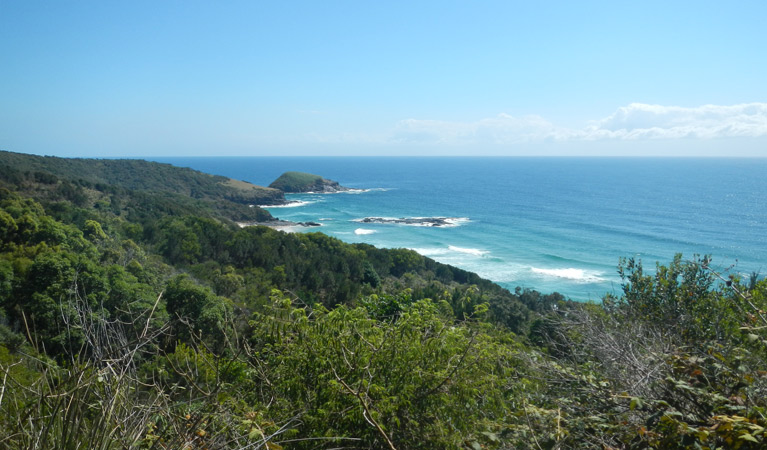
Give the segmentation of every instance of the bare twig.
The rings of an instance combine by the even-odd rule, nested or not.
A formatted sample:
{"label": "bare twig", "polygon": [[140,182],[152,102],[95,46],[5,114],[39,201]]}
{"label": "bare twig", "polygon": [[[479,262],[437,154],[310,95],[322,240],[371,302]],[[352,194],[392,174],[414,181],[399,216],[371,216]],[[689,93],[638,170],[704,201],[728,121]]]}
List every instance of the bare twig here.
{"label": "bare twig", "polygon": [[356,397],[360,403],[363,409],[363,418],[370,424],[376,428],[379,433],[386,441],[391,450],[397,450],[389,437],[380,425],[371,414],[368,404],[362,396],[359,391],[354,391],[337,373],[334,367],[331,367],[336,379],[348,392]]}

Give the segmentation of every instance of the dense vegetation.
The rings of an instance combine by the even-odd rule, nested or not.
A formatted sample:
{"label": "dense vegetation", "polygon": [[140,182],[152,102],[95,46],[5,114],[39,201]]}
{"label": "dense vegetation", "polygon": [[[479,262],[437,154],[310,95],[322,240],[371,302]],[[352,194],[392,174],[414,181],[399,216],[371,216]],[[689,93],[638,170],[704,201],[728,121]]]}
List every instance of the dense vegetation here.
{"label": "dense vegetation", "polygon": [[104,185],[136,191],[171,193],[193,198],[217,201],[223,200],[248,205],[280,204],[285,202],[284,194],[280,190],[254,185],[246,182],[219,176],[202,173],[191,169],[133,159],[79,159],[51,157],[44,157],[0,151],[0,176],[6,179],[19,172],[34,175],[40,181],[46,181],[51,184],[59,178],[75,184],[100,186]]}
{"label": "dense vegetation", "polygon": [[268,187],[288,193],[319,192],[346,190],[337,183],[337,182],[325,179],[321,176],[302,172],[289,171],[284,173],[273,182]]}
{"label": "dense vegetation", "polygon": [[[7,163],[0,179],[0,431],[0,448],[202,449],[225,448],[540,448],[763,448],[767,423],[767,283],[755,274],[746,281],[711,271],[709,258],[677,259],[648,273],[639,261],[625,260],[620,266],[625,292],[598,305],[573,303],[556,294],[506,290],[471,273],[435,262],[413,252],[346,244],[319,233],[287,234],[264,227],[237,227],[238,215],[259,214],[257,208],[223,209],[212,198],[193,198],[177,188],[138,189],[66,175],[63,169],[31,168]],[[168,180],[178,180],[171,166],[161,166]]]}

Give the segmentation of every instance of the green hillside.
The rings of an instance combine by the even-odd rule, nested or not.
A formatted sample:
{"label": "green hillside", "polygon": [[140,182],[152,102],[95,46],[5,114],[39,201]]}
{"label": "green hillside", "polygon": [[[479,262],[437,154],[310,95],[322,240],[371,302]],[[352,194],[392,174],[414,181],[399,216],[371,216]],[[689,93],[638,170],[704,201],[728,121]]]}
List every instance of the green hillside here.
{"label": "green hillside", "polygon": [[320,233],[291,234],[260,226],[240,228],[234,221],[271,219],[265,211],[225,198],[232,189],[252,189],[236,182],[162,164],[134,161],[74,160],[2,153],[0,181],[0,449],[327,449],[350,448],[381,449],[765,449],[767,426],[767,283],[757,273],[745,279],[712,271],[709,257],[680,258],[647,271],[639,260],[624,260],[618,269],[624,282],[620,297],[607,296],[601,304],[576,304],[558,295],[518,289],[513,293],[472,273],[443,264],[404,249],[383,250],[364,244],[348,244]]}
{"label": "green hillside", "polygon": [[49,173],[63,179],[74,181],[83,181],[93,184],[105,184],[126,189],[156,192],[170,192],[199,199],[226,200],[238,203],[256,205],[277,204],[285,202],[284,195],[279,190],[263,187],[221,176],[207,174],[187,168],[176,167],[168,164],[157,163],[134,159],[90,159],[46,157],[0,151],[0,167],[24,173]]}
{"label": "green hillside", "polygon": [[0,184],[43,202],[65,200],[84,208],[107,209],[115,214],[130,218],[136,216],[159,217],[165,214],[191,214],[243,222],[267,222],[275,220],[267,211],[250,205],[261,204],[279,204],[285,201],[283,192],[224,177],[205,174],[194,170],[140,160],[71,159],[52,157],[45,157],[0,151]]}
{"label": "green hillside", "polygon": [[321,176],[307,173],[290,171],[282,174],[278,179],[271,183],[269,187],[288,193],[317,192],[336,192],[348,190],[347,188],[340,186],[338,182],[325,179]]}

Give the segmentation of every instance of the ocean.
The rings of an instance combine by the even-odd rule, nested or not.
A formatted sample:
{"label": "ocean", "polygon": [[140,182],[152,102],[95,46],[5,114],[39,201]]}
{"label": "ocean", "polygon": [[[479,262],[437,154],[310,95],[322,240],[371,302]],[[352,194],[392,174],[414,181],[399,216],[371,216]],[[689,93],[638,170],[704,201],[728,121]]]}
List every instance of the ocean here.
{"label": "ocean", "polygon": [[[319,231],[348,242],[363,242],[385,248],[409,248],[438,261],[469,270],[512,290],[518,286],[548,293],[556,291],[577,301],[599,301],[606,293],[621,294],[621,281],[616,270],[621,257],[641,259],[648,270],[670,261],[677,252],[690,259],[696,254],[713,256],[713,267],[724,273],[746,276],[755,271],[767,271],[767,159],[609,158],[378,157],[201,157],[193,158],[158,158],[154,160],[267,186],[284,171],[301,171],[317,174],[358,190],[350,193],[288,195],[294,206],[267,208],[275,216],[284,220],[321,223],[320,228],[301,228],[299,232]],[[359,223],[363,217],[447,217],[457,219],[451,227],[430,227],[396,224]]]}

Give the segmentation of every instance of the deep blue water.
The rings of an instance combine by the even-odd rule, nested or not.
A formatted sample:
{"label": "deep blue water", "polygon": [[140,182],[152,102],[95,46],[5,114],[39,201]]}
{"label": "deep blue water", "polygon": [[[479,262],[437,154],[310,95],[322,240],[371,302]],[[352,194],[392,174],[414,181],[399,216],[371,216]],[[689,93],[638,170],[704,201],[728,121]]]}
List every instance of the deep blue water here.
{"label": "deep blue water", "polygon": [[[620,293],[620,281],[616,269],[620,257],[640,257],[648,268],[671,260],[675,253],[714,255],[713,266],[739,275],[767,269],[767,178],[767,159],[515,158],[251,157],[251,158],[160,158],[156,160],[267,186],[285,170],[312,172],[366,192],[350,194],[301,194],[289,198],[306,202],[303,206],[269,209],[275,217],[295,221],[316,221],[324,224],[320,231],[349,242],[365,242],[382,247],[409,247],[437,260],[470,270],[512,289],[517,286],[534,288],[544,292],[558,291],[577,300],[598,300],[607,292]],[[469,219],[454,228],[433,228],[385,224],[361,224],[352,220],[369,216],[398,217],[436,216]]]}

